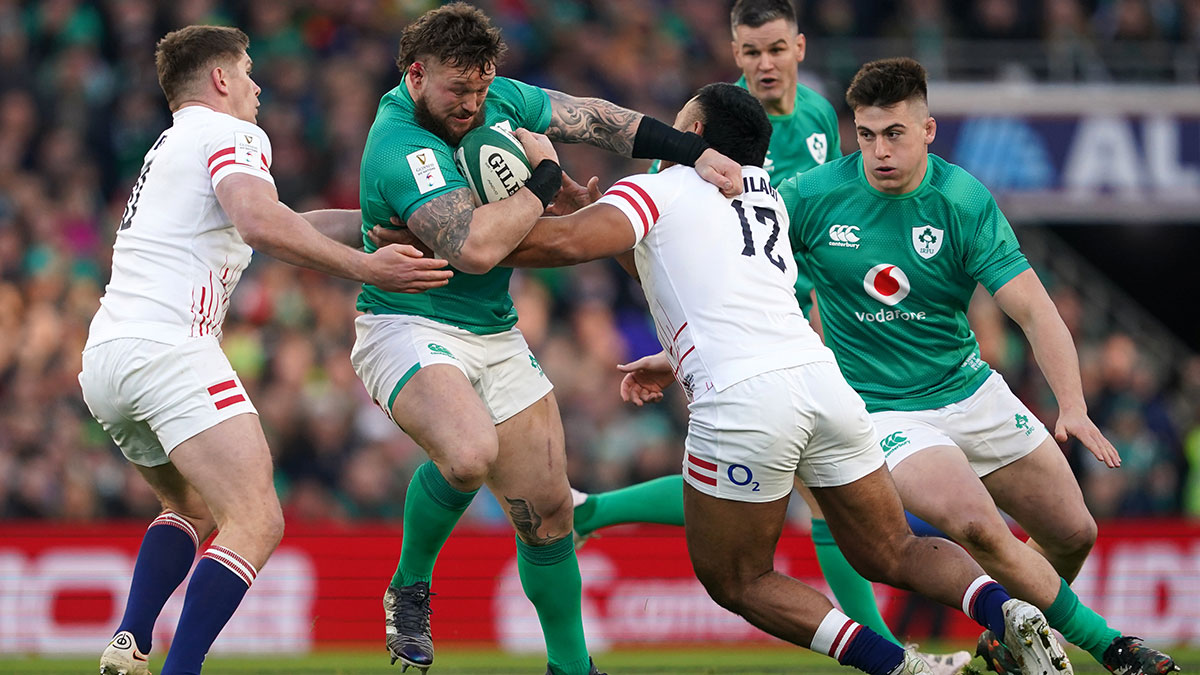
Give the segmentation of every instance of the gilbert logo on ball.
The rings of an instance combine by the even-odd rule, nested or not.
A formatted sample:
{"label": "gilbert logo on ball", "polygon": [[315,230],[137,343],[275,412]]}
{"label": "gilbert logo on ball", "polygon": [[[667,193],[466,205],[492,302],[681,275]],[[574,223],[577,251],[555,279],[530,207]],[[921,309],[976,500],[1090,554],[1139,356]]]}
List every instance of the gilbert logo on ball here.
{"label": "gilbert logo on ball", "polygon": [[506,120],[491,126],[479,127],[468,132],[463,138],[454,154],[455,165],[464,177],[481,205],[491,203],[510,196],[522,187],[532,172],[529,162],[521,145],[510,130],[510,123]]}

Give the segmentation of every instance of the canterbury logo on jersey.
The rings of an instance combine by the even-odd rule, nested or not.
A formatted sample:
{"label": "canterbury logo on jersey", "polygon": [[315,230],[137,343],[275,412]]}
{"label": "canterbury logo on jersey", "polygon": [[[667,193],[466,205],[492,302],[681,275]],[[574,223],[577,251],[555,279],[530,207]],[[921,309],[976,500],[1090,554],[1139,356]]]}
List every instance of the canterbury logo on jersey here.
{"label": "canterbury logo on jersey", "polygon": [[855,249],[859,248],[860,237],[858,233],[860,229],[858,226],[839,224],[835,224],[829,228],[829,245],[834,246],[851,248]]}

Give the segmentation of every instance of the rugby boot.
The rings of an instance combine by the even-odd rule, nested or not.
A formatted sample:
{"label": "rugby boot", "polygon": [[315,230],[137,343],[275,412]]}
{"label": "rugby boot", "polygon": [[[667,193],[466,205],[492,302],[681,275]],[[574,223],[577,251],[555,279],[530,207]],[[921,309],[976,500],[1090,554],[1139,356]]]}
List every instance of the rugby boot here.
{"label": "rugby boot", "polygon": [[1103,654],[1103,666],[1116,675],[1164,675],[1181,669],[1171,657],[1155,649],[1145,646],[1140,638],[1129,636],[1122,636],[1117,638],[1108,646]]}
{"label": "rugby boot", "polygon": [[911,645],[904,649],[904,659],[891,671],[889,675],[933,675],[929,663],[925,660],[925,656],[916,650],[915,646]]}
{"label": "rugby boot", "polygon": [[958,675],[962,670],[973,658],[968,651],[959,651],[947,654],[935,654],[920,652],[918,644],[910,643],[904,648],[914,650],[929,666],[932,675]]}
{"label": "rugby boot", "polygon": [[976,655],[984,659],[987,669],[1001,675],[1021,675],[1020,666],[1011,652],[996,636],[991,630],[986,630],[980,635],[977,645]]}
{"label": "rugby boot", "polygon": [[424,673],[431,667],[434,657],[430,623],[430,600],[431,594],[428,582],[417,582],[407,586],[400,587],[388,586],[383,602],[385,611],[386,645],[393,665],[398,659],[402,664],[402,673],[412,666]]}
{"label": "rugby boot", "polygon": [[1005,623],[1006,636],[1005,641],[1024,675],[1073,675],[1073,670],[1064,650],[1052,633],[1042,612],[1027,602],[1015,598],[1005,601],[1002,607]]}
{"label": "rugby boot", "polygon": [[[604,673],[600,673],[592,660],[589,675],[607,675]],[[547,670],[545,675],[560,675],[555,672],[553,668],[548,665]]]}
{"label": "rugby boot", "polygon": [[128,631],[122,631],[114,636],[102,654],[99,669],[100,675],[151,675],[148,669],[148,657],[139,651],[132,634]]}

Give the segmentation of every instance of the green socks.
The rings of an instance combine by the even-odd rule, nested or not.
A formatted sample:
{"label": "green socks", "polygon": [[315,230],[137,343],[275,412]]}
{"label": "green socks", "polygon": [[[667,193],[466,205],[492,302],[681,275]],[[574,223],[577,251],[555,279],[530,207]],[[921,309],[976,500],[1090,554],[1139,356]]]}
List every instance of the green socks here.
{"label": "green socks", "polygon": [[684,526],[683,505],[683,479],[681,474],[663,477],[617,490],[590,495],[574,512],[574,529],[584,535],[607,526],[626,523],[653,523]]}
{"label": "green socks", "polygon": [[877,606],[872,585],[851,566],[837,546],[825,520],[813,518],[812,523],[812,538],[821,570],[843,612],[853,620],[870,628],[884,638],[897,645],[903,646],[892,633],[884,621]]}
{"label": "green socks", "polygon": [[521,582],[526,595],[536,608],[546,644],[548,660],[553,672],[562,675],[589,675],[590,662],[583,631],[581,613],[581,578],[572,539],[570,536],[545,546],[537,547],[529,545],[517,538],[518,569]]}
{"label": "green socks", "polygon": [[1044,614],[1050,626],[1059,631],[1068,642],[1085,650],[1098,662],[1103,663],[1103,653],[1113,640],[1120,636],[1120,632],[1109,627],[1105,619],[1087,606],[1082,604],[1065,580],[1060,579],[1060,589],[1056,598]]}
{"label": "green socks", "polygon": [[401,558],[390,584],[395,587],[410,585],[419,581],[430,582],[437,556],[455,525],[478,491],[461,492],[452,487],[441,474],[434,462],[428,461],[419,467],[414,474],[407,491],[403,518],[403,532]]}

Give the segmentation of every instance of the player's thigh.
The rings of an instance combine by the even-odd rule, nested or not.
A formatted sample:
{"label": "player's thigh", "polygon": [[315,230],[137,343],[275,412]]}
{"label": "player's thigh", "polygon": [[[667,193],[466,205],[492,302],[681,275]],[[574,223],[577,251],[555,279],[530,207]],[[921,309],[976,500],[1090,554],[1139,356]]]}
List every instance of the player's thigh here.
{"label": "player's thigh", "polygon": [[[953,539],[965,543],[979,543],[990,537],[1000,536],[1008,532],[1007,526],[988,492],[959,448],[952,445],[933,445],[912,454],[891,468],[891,473],[905,507],[911,513],[940,529]],[[919,438],[920,434],[916,433],[909,436]]]}
{"label": "player's thigh", "polygon": [[691,403],[683,466],[684,481],[696,490],[715,498],[754,503],[773,502],[790,494],[794,477],[815,423],[813,412],[803,397],[803,388],[797,383],[802,377],[801,367],[758,374],[719,391],[710,391]]}
{"label": "player's thigh", "polygon": [[719,498],[695,488],[691,482],[684,485],[685,530],[690,557],[698,577],[714,595],[720,591],[746,583],[773,569],[774,552],[786,518],[788,495],[764,502],[748,502]]}
{"label": "player's thigh", "polygon": [[1086,506],[1079,486],[1061,450],[1052,437],[1047,437],[1034,451],[983,477],[983,482],[998,506],[1011,516],[1038,542],[1075,542],[1077,546],[1089,548],[1095,536],[1096,524]]}
{"label": "player's thigh", "polygon": [[171,461],[180,474],[196,491],[208,506],[220,527],[226,527],[228,523],[245,522],[254,527],[277,527],[275,522],[281,519],[279,503],[274,487],[272,459],[257,414],[241,414],[223,421],[180,443],[171,453]]}
{"label": "player's thigh", "polygon": [[499,455],[488,476],[489,487],[510,518],[522,540],[532,544],[545,543],[569,535],[573,521],[573,508],[567,476],[563,434],[559,410],[553,393],[546,393],[538,400],[496,426],[499,443]]}
{"label": "player's thigh", "polygon": [[483,367],[483,350],[476,337],[458,328],[410,316],[365,314],[355,319],[356,341],[351,354],[352,365],[375,402],[441,466],[458,463],[469,465],[469,473],[477,473],[494,461],[497,443],[491,415],[482,401],[474,383]]}
{"label": "player's thigh", "polygon": [[911,535],[904,513],[904,509],[891,475],[881,463],[875,470],[849,483],[837,486],[812,488],[813,495],[821,507],[830,530],[839,548],[856,569],[878,580],[902,550],[904,539]]}

